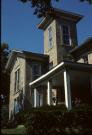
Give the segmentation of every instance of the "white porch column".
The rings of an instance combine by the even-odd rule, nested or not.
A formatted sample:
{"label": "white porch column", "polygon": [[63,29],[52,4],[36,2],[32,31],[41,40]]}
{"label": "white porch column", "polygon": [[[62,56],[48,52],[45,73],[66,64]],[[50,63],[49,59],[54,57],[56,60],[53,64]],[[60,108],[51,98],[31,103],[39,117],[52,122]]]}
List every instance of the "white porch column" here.
{"label": "white porch column", "polygon": [[50,81],[48,81],[47,84],[47,104],[50,105],[51,105],[52,95],[52,85]]}
{"label": "white porch column", "polygon": [[37,89],[35,87],[34,92],[34,107],[38,106],[37,105]]}
{"label": "white porch column", "polygon": [[64,81],[65,95],[65,104],[69,111],[70,110],[72,109],[71,100],[71,95],[70,82],[70,77],[67,71],[64,71]]}

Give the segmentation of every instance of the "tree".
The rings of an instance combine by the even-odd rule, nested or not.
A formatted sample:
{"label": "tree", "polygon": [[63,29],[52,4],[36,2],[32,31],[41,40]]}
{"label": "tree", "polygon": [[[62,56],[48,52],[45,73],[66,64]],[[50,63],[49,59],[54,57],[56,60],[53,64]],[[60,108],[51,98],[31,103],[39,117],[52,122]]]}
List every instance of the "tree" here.
{"label": "tree", "polygon": [[[30,2],[30,3],[32,7],[33,9],[34,7],[34,14],[38,16],[39,17],[45,16],[47,13],[52,7],[52,0],[19,0],[24,3],[29,2]],[[58,1],[60,0],[56,0],[54,1]]]}
{"label": "tree", "polygon": [[[53,0],[19,0],[24,3],[29,2],[30,2],[30,3],[32,7],[33,9],[34,7],[34,14],[38,16],[39,17],[47,16],[45,15],[50,13],[51,11],[52,13],[53,8],[52,3]],[[92,4],[92,0],[79,0],[82,2],[86,1],[90,4]],[[57,2],[61,0],[55,0],[53,1],[57,1]]]}
{"label": "tree", "polygon": [[79,0],[82,2],[86,1],[90,4],[92,4],[92,0]]}
{"label": "tree", "polygon": [[4,72],[5,70],[5,66],[8,59],[8,55],[9,53],[8,48],[8,44],[4,43],[3,44],[2,42],[0,51],[1,55],[1,71]]}
{"label": "tree", "polygon": [[9,102],[9,87],[10,83],[9,78],[9,73],[5,71],[5,67],[8,59],[9,54],[9,50],[8,45],[9,44],[3,43],[2,42],[0,50],[1,60],[0,58],[1,62],[0,60],[1,64],[0,70],[1,72],[1,76],[0,89],[0,93],[1,103],[6,104]]}

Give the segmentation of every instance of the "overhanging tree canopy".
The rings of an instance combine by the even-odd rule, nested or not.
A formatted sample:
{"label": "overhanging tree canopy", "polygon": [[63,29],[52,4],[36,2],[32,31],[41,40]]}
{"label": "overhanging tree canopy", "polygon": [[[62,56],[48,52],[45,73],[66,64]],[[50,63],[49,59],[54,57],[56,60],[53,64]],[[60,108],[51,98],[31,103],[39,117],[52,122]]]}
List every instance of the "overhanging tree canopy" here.
{"label": "overhanging tree canopy", "polygon": [[[38,16],[39,17],[40,17],[44,16],[50,12],[53,7],[52,8],[52,3],[53,1],[57,1],[57,2],[61,0],[19,0],[24,3],[29,2],[30,2],[30,3],[32,7],[33,9],[34,7],[34,14]],[[92,0],[79,0],[82,2],[86,1],[90,4],[92,4]]]}
{"label": "overhanging tree canopy", "polygon": [[10,86],[9,74],[5,71],[5,67],[7,62],[9,53],[8,44],[6,43],[2,43],[1,46],[0,51],[1,59],[0,63],[1,61],[1,67],[0,72],[1,70],[1,75],[0,90],[0,94],[1,102],[5,104],[8,104],[9,100],[9,84]]}

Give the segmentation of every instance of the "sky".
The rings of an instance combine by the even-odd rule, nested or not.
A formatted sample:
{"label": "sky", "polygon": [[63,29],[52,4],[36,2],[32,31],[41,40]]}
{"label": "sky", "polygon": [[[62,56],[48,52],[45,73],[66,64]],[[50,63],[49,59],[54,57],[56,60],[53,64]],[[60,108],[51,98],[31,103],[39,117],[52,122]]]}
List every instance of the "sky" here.
{"label": "sky", "polygon": [[[2,0],[1,5],[1,42],[4,43],[2,42],[8,43],[10,51],[11,49],[24,50],[39,53],[43,53],[44,45],[44,38],[43,31],[38,29],[37,26],[41,20],[42,19],[37,18],[37,16],[33,15],[33,11],[34,11],[31,7],[30,3],[23,4],[18,0]],[[79,45],[83,43],[88,37],[92,37],[92,5],[90,5],[86,2],[81,3],[79,0],[61,0],[58,2],[53,2],[53,6],[60,9],[67,11],[69,11],[80,14],[84,16],[82,20],[77,24],[77,31],[78,43]]]}

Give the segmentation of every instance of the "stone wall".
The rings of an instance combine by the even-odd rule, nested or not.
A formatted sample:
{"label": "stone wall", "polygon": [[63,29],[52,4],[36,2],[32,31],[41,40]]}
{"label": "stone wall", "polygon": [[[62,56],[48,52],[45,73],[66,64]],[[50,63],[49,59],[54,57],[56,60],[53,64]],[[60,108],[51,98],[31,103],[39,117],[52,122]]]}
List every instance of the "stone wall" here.
{"label": "stone wall", "polygon": [[92,64],[92,52],[88,54],[88,58],[89,64]]}
{"label": "stone wall", "polygon": [[[64,20],[58,19],[56,21],[56,39],[57,53],[57,57],[58,61],[57,59],[58,63],[59,63],[64,60],[65,60],[69,59],[67,58],[70,57],[68,51],[76,46],[77,46],[77,35],[76,24],[74,22],[67,20],[66,20],[62,19]],[[65,25],[69,27],[70,35],[70,46],[68,45],[63,44],[63,35],[62,37],[63,31],[62,33],[63,30],[62,29],[63,25]]]}
{"label": "stone wall", "polygon": [[[44,30],[44,54],[48,54],[49,56],[49,62],[53,62],[53,66],[56,66],[57,64],[57,52],[56,39],[56,22],[54,19],[51,24]],[[49,48],[49,42],[48,29],[50,27],[52,27],[53,39],[52,38],[53,42],[52,40],[53,44],[52,48]]]}
{"label": "stone wall", "polygon": [[19,68],[20,70],[20,80],[19,89],[23,89],[23,93],[25,93],[25,82],[26,84],[25,79],[26,79],[25,72],[26,68],[25,70],[25,61],[26,63],[25,59],[18,57],[20,58],[18,58],[14,60],[12,69],[10,75],[10,94],[9,109],[9,120],[11,116],[11,111],[13,115],[14,111],[14,99],[18,97],[19,95],[18,91],[15,92],[15,73]]}
{"label": "stone wall", "polygon": [[[50,24],[44,31],[44,54],[48,54],[49,56],[49,61],[50,63],[53,62],[53,67],[55,66],[62,61],[68,57],[72,57],[70,56],[68,56],[68,51],[76,46],[77,46],[77,36],[76,23],[72,21],[68,20],[65,20],[61,18],[57,18],[53,20]],[[68,45],[64,45],[63,42],[62,29],[63,25],[65,25],[69,26],[70,36],[70,46]],[[49,48],[49,35],[48,31],[49,27],[52,27],[53,40],[53,44],[52,48]]]}

